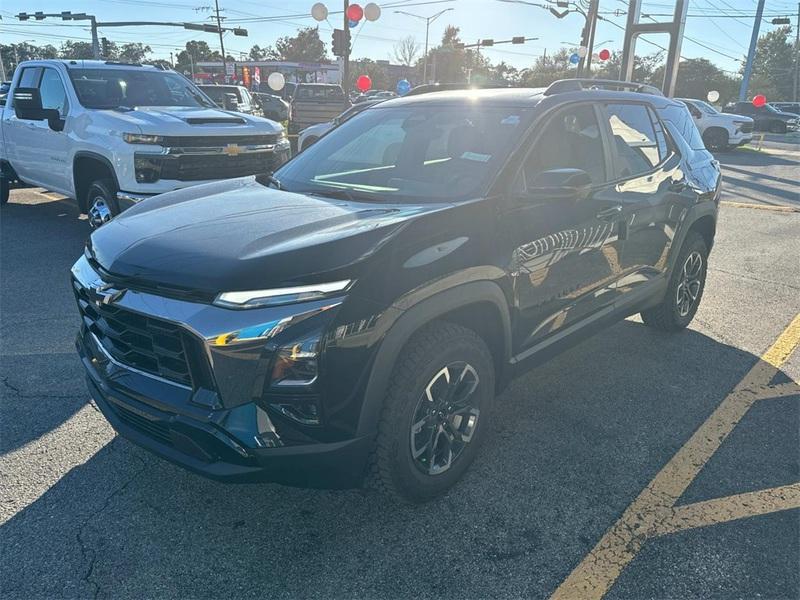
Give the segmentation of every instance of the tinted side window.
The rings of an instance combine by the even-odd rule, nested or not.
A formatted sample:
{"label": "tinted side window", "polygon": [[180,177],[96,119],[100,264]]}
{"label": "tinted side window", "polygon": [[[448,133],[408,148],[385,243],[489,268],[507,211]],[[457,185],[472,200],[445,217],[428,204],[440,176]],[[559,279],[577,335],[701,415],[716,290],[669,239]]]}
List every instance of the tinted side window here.
{"label": "tinted side window", "polygon": [[703,150],[705,147],[701,135],[689,113],[682,106],[675,104],[671,104],[663,108],[659,108],[658,112],[662,119],[674,125],[684,139],[693,150]]}
{"label": "tinted side window", "polygon": [[593,107],[589,105],[579,105],[560,111],[545,124],[544,128],[533,149],[526,159],[523,169],[526,184],[530,185],[538,174],[549,170],[567,168],[581,169],[587,172],[595,184],[604,182],[606,178],[605,153],[600,128]]}
{"label": "tinted side window", "polygon": [[44,70],[40,85],[40,91],[42,103],[42,107],[46,109],[57,109],[62,116],[66,114],[67,103],[65,87],[58,73],[54,69],[48,68]]}
{"label": "tinted side window", "polygon": [[615,148],[617,159],[616,163],[617,177],[624,178],[631,177],[651,170],[660,163],[661,158],[659,152],[655,129],[648,110],[644,105],[632,104],[610,104],[606,106],[612,138],[612,143]]}

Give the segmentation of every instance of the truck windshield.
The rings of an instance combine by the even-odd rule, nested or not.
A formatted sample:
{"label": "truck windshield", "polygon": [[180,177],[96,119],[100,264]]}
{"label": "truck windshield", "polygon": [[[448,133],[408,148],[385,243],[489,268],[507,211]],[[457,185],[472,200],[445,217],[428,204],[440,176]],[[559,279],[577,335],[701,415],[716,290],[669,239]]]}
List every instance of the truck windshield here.
{"label": "truck windshield", "polygon": [[122,69],[102,68],[104,69],[69,69],[70,77],[81,105],[87,108],[106,109],[142,106],[204,107],[214,107],[213,103],[189,81],[176,73],[152,70]]}
{"label": "truck windshield", "polygon": [[388,107],[375,107],[352,118],[281,168],[276,175],[285,189],[296,192],[334,195],[346,192],[347,197],[357,199],[416,202],[465,200],[483,195],[525,130],[529,117],[527,109],[516,107],[487,107],[477,103],[449,104]]}

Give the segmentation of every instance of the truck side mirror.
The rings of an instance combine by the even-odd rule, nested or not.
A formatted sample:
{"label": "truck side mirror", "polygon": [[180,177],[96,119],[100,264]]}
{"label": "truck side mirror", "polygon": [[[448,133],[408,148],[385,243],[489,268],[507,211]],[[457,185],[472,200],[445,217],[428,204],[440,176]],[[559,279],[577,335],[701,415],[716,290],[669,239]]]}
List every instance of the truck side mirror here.
{"label": "truck side mirror", "polygon": [[13,97],[15,114],[17,118],[23,120],[40,121],[44,120],[48,121],[49,127],[55,131],[62,131],[64,127],[64,122],[58,110],[54,109],[46,109],[42,107],[40,91],[38,88],[21,88],[16,89]]}

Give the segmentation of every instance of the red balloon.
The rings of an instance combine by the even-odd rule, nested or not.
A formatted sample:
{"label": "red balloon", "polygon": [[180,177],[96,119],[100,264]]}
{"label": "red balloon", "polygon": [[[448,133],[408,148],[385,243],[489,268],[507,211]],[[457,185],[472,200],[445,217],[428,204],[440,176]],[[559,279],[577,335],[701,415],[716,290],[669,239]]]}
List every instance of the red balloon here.
{"label": "red balloon", "polygon": [[354,21],[359,21],[363,18],[364,12],[362,7],[358,4],[351,4],[348,8],[346,13],[349,20]]}
{"label": "red balloon", "polygon": [[609,59],[611,55],[610,51],[607,49],[602,49],[599,53],[598,55],[600,59],[604,61]]}
{"label": "red balloon", "polygon": [[767,101],[766,97],[764,95],[760,94],[758,95],[757,95],[753,98],[752,103],[755,107],[762,107],[766,105]]}
{"label": "red balloon", "polygon": [[364,92],[368,91],[372,86],[372,82],[369,76],[363,75],[358,77],[356,84],[359,91]]}

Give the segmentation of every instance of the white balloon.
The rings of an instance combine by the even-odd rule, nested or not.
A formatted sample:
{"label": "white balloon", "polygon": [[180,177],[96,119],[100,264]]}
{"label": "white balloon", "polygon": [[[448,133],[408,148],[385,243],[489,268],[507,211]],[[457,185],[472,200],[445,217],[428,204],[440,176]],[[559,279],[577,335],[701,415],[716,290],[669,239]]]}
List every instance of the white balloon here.
{"label": "white balloon", "polygon": [[718,101],[720,96],[718,91],[714,90],[712,90],[708,92],[707,97],[708,101],[713,103],[714,102]]}
{"label": "white balloon", "polygon": [[370,2],[363,9],[364,13],[364,17],[369,21],[374,21],[378,20],[381,14],[381,9],[376,3]]}
{"label": "white balloon", "polygon": [[326,20],[328,16],[328,10],[325,4],[321,2],[317,2],[312,6],[311,13],[312,16],[315,20],[320,22]]}
{"label": "white balloon", "polygon": [[582,46],[577,49],[577,53],[579,57],[584,57],[586,56],[588,52],[588,48],[584,46]]}
{"label": "white balloon", "polygon": [[274,72],[269,75],[267,81],[268,85],[271,89],[275,91],[279,91],[283,89],[285,85],[285,78],[283,74],[279,72]]}

